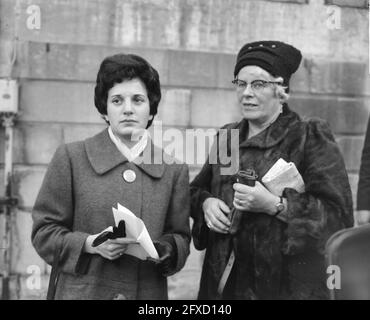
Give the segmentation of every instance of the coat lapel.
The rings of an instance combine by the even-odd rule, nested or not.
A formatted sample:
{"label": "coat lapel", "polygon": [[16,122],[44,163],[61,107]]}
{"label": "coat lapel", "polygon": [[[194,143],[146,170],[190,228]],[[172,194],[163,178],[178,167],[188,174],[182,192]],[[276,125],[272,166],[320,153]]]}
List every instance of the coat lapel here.
{"label": "coat lapel", "polygon": [[137,166],[143,171],[147,174],[154,178],[161,178],[163,174],[165,169],[164,162],[164,157],[163,150],[154,145],[150,138],[146,147],[140,157],[136,158],[133,162]]}
{"label": "coat lapel", "polygon": [[[85,147],[88,159],[95,172],[100,175],[102,175],[114,168],[128,161],[126,157],[119,151],[110,138],[107,129],[94,136],[85,140]],[[132,162],[148,175],[154,178],[161,178],[164,172],[164,166],[163,161],[159,164],[154,164],[154,155],[162,154],[162,150],[157,147],[151,141],[149,141],[146,148],[143,152],[144,155],[150,153],[149,161],[140,161],[140,157]],[[148,160],[148,157],[144,157],[145,160]]]}

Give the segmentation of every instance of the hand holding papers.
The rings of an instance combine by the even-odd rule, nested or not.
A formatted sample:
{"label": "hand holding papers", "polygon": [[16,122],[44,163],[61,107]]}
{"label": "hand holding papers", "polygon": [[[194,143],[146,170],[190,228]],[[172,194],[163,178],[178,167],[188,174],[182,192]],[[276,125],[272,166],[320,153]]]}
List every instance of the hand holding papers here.
{"label": "hand holding papers", "polygon": [[298,192],[301,193],[305,191],[304,181],[303,180],[294,163],[293,162],[287,163],[284,159],[280,158],[270,169],[265,175],[262,179],[262,182],[269,191],[278,196],[281,196],[285,188],[290,188],[294,189]]}
{"label": "hand holding papers", "polygon": [[131,211],[122,205],[118,204],[116,209],[112,208],[116,227],[122,219],[125,221],[127,237],[132,238],[137,240],[138,244],[133,244],[129,245],[125,253],[126,254],[134,256],[142,260],[146,260],[147,256],[155,259],[159,259],[157,251],[152,241],[143,221],[139,218],[134,215]]}
{"label": "hand holding papers", "polygon": [[92,248],[98,246],[103,243],[109,239],[114,239],[126,237],[125,224],[126,223],[122,220],[118,223],[118,227],[114,226],[115,227],[109,227],[104,231],[97,237],[94,240],[92,244]]}

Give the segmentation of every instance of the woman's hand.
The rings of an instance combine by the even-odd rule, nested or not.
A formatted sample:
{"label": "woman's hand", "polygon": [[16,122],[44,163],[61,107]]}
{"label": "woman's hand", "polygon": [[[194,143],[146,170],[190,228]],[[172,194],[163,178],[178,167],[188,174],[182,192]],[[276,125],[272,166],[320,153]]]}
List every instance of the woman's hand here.
{"label": "woman's hand", "polygon": [[221,200],[217,198],[210,197],[205,200],[202,206],[205,217],[206,222],[208,227],[213,231],[221,233],[227,234],[230,226],[230,221],[225,214],[231,213],[229,207]]}
{"label": "woman's hand", "polygon": [[273,194],[268,190],[257,180],[254,188],[243,184],[237,183],[234,184],[233,187],[235,191],[233,204],[235,208],[241,211],[262,212],[272,215],[276,214],[276,204],[280,201],[279,197]]}
{"label": "woman's hand", "polygon": [[96,247],[92,247],[92,244],[96,237],[98,237],[101,233],[98,234],[87,236],[84,247],[84,251],[91,254],[98,254],[105,258],[109,260],[114,260],[120,257],[126,251],[129,244],[134,244],[139,243],[135,239],[129,238],[125,238],[109,239]]}

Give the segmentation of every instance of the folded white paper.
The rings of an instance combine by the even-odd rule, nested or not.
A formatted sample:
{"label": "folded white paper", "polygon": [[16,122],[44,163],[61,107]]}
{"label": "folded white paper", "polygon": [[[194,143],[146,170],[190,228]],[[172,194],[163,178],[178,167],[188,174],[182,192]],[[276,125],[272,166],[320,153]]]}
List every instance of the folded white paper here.
{"label": "folded white paper", "polygon": [[298,192],[301,193],[305,191],[305,187],[304,182],[294,163],[292,162],[287,163],[284,159],[280,158],[269,170],[262,179],[262,182],[269,191],[276,195],[281,196],[285,188],[290,188],[294,189]]}
{"label": "folded white paper", "polygon": [[144,260],[148,257],[159,259],[158,253],[157,252],[144,223],[141,219],[137,217],[127,208],[118,203],[117,206],[117,210],[113,207],[112,209],[116,227],[122,219],[124,220],[126,225],[126,237],[135,239],[139,244],[130,244],[124,254],[132,255],[142,260]]}

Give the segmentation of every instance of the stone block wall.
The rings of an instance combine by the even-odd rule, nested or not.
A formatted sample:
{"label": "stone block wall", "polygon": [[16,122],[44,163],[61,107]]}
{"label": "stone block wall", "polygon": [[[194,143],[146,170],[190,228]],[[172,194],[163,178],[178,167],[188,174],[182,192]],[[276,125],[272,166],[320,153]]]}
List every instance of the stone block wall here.
{"label": "stone block wall", "polygon": [[[12,298],[37,299],[43,298],[50,269],[37,255],[30,243],[31,218],[30,212],[48,164],[58,145],[86,138],[102,130],[106,126],[94,107],[93,98],[94,83],[99,65],[104,57],[119,52],[135,53],[143,56],[159,71],[163,92],[157,120],[161,120],[166,128],[176,128],[181,130],[201,128],[217,128],[226,123],[238,120],[240,115],[231,83],[236,53],[243,43],[264,39],[287,41],[301,49],[304,59],[297,73],[291,80],[291,97],[290,106],[304,116],[317,116],[327,120],[335,134],[344,156],[355,200],[362,145],[370,110],[368,13],[366,1],[292,0],[148,0],[144,1],[128,0],[0,0],[0,78],[12,77],[18,79],[20,84],[20,113],[15,127],[14,142],[14,190],[20,201],[18,210],[13,217],[12,264]],[[193,248],[183,271],[171,278],[169,284],[171,299],[195,299],[198,287],[202,255]],[[40,28],[32,28],[30,5],[40,9]],[[4,130],[0,134],[0,177],[3,177],[4,151]],[[41,276],[40,289],[32,283],[33,266],[37,266]],[[201,164],[190,164],[191,180],[199,170]],[[11,69],[11,58],[16,48],[16,63]],[[0,184],[0,192],[4,194],[4,187]],[[4,218],[0,215],[0,227]]]}

